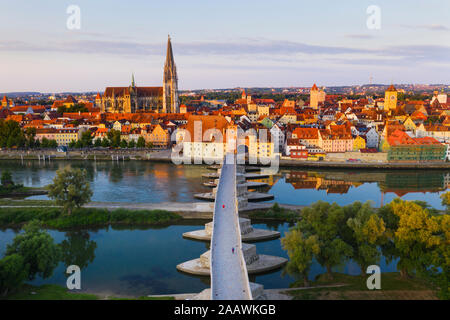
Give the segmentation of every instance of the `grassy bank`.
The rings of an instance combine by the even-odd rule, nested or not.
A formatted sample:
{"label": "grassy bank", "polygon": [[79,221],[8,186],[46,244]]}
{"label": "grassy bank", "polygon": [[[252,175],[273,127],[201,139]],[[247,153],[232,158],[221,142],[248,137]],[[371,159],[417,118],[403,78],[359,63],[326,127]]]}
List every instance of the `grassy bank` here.
{"label": "grassy bank", "polygon": [[48,191],[43,188],[27,187],[19,185],[14,185],[16,186],[6,187],[0,186],[0,197],[23,197],[37,195],[43,195],[48,193]]}
{"label": "grassy bank", "polygon": [[[437,299],[436,292],[431,288],[419,279],[415,279],[411,278],[407,279],[402,278],[398,272],[381,273],[381,290],[371,290],[367,289],[366,281],[369,275],[364,277],[358,276],[353,276],[334,272],[332,280],[328,278],[326,274],[321,275],[310,285],[313,286],[338,285],[342,284],[346,286],[330,288],[317,288],[293,290],[282,292],[285,294],[292,296],[294,300],[357,300],[361,299],[366,300],[384,299],[395,300],[422,300]],[[299,283],[294,283],[291,287],[296,287],[304,282]]]}
{"label": "grassy bank", "polygon": [[181,219],[181,216],[172,212],[161,210],[134,210],[118,209],[111,211],[106,209],[90,208],[83,208],[75,209],[70,216],[62,213],[61,208],[55,207],[32,207],[10,208],[2,207],[0,210],[0,227],[19,227],[28,222],[35,219],[41,222],[43,227],[55,229],[63,229],[77,227],[85,227],[115,225],[150,225],[167,224]]}
{"label": "grassy bank", "polygon": [[50,200],[36,200],[20,199],[0,198],[0,206],[48,206],[46,207],[52,206],[56,206],[54,201]]}
{"label": "grassy bank", "polygon": [[98,295],[92,294],[71,292],[66,288],[61,286],[50,284],[38,286],[27,285],[23,285],[20,289],[4,298],[2,299],[9,300],[97,300],[101,299],[110,300],[174,300],[174,297],[169,296],[165,297],[148,297],[144,296],[133,298],[125,298],[110,296],[106,297],[102,297]]}

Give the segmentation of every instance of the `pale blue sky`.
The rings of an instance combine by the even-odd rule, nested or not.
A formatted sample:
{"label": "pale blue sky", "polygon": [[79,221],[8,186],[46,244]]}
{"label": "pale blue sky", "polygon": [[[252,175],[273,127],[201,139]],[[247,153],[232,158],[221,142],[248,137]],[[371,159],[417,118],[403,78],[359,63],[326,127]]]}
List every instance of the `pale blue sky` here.
{"label": "pale blue sky", "polygon": [[[368,83],[371,75],[374,83],[450,83],[450,0],[364,0],[320,1],[285,0],[271,1],[262,0],[220,1],[211,0],[133,1],[99,0],[38,0],[0,0],[0,92],[33,90],[47,92],[101,90],[106,86],[128,85],[133,71],[138,85],[161,85],[167,37],[170,32],[179,78],[179,88],[184,89],[271,86],[310,86],[315,82],[323,86],[361,84]],[[81,13],[81,30],[66,29],[67,7],[72,4],[80,5]],[[366,26],[367,15],[366,10],[369,5],[378,5],[381,9],[381,30],[369,30]]]}

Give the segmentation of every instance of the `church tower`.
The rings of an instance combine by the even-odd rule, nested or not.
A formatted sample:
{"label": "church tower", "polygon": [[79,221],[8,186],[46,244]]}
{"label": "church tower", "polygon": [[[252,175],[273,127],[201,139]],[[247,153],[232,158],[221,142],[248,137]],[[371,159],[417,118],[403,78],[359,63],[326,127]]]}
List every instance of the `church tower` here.
{"label": "church tower", "polygon": [[163,112],[170,113],[179,113],[178,89],[178,85],[176,67],[173,56],[171,41],[170,36],[168,38],[166,58],[164,69],[163,84]]}
{"label": "church tower", "polygon": [[318,109],[319,97],[319,90],[315,83],[314,84],[310,91],[310,107],[314,109]]}
{"label": "church tower", "polygon": [[132,73],[132,77],[131,84],[129,87],[129,98],[127,102],[126,102],[129,107],[129,112],[134,113],[136,113],[138,109],[138,96],[137,89],[135,84],[134,73]]}
{"label": "church tower", "polygon": [[8,109],[9,104],[8,97],[7,99],[6,94],[3,98],[2,103],[1,102],[2,107],[6,109],[7,107]]}
{"label": "church tower", "polygon": [[389,88],[387,89],[385,93],[384,106],[384,110],[387,112],[391,110],[395,110],[397,106],[397,91],[393,85],[391,84]]}

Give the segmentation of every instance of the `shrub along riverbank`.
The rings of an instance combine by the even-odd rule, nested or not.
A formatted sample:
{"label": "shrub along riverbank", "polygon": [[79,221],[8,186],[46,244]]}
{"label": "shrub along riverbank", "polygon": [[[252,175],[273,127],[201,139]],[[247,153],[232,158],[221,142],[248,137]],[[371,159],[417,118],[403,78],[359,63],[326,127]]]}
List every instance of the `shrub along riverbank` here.
{"label": "shrub along riverbank", "polygon": [[74,209],[71,215],[63,214],[60,207],[32,207],[10,208],[4,207],[0,209],[0,227],[19,227],[32,220],[39,220],[44,228],[61,229],[79,227],[104,226],[107,225],[150,225],[167,224],[181,219],[181,216],[172,212],[161,210],[134,210],[118,209],[111,211],[106,209],[90,208],[80,208]]}

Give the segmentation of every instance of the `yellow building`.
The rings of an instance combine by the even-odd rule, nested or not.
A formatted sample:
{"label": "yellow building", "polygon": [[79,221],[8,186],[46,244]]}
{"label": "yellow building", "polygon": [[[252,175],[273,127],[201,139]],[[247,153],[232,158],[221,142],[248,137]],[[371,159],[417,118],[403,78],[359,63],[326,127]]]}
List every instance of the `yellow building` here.
{"label": "yellow building", "polygon": [[249,157],[255,159],[261,159],[271,158],[275,155],[274,150],[274,145],[269,137],[268,137],[267,141],[262,141],[255,135],[250,135],[246,140],[246,144],[248,148]]}
{"label": "yellow building", "polygon": [[387,140],[388,139],[383,139],[380,145],[380,148],[381,152],[385,152],[385,153],[389,151],[390,149],[390,145]]}
{"label": "yellow building", "polygon": [[409,117],[403,122],[404,128],[405,126],[406,131],[411,131],[415,133],[415,132],[417,128],[417,127],[413,121],[412,121],[411,117]]}
{"label": "yellow building", "polygon": [[247,114],[247,113],[245,109],[241,107],[242,108],[238,109],[232,110],[232,114],[236,116],[242,116]]}
{"label": "yellow building", "polygon": [[353,151],[359,151],[361,149],[365,149],[366,147],[366,143],[365,139],[360,136],[358,136],[354,139],[353,140]]}
{"label": "yellow building", "polygon": [[152,143],[154,145],[153,146],[157,147],[164,148],[169,146],[170,139],[170,135],[168,131],[168,130],[163,129],[161,125],[157,124],[154,128],[148,138],[148,142]]}
{"label": "yellow building", "polygon": [[384,110],[386,111],[395,110],[397,106],[397,91],[393,85],[391,83],[391,86],[387,89],[385,93],[384,106]]}
{"label": "yellow building", "polygon": [[291,113],[287,112],[279,119],[279,122],[286,124],[292,123],[296,123],[297,121],[297,115],[295,113]]}
{"label": "yellow building", "polygon": [[78,129],[70,128],[66,128],[62,129],[57,129],[54,135],[56,141],[58,145],[59,146],[68,146],[70,142],[79,140],[80,132]]}

